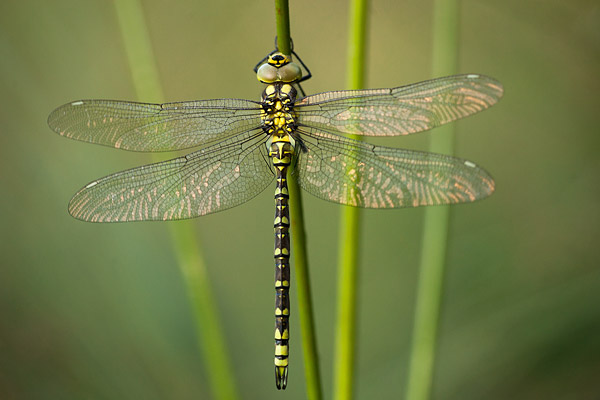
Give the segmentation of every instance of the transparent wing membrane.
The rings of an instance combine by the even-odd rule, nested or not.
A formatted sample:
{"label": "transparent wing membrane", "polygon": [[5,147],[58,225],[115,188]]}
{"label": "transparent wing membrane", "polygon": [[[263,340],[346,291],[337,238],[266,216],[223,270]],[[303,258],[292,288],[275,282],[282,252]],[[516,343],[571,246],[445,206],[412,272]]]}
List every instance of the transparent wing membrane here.
{"label": "transparent wing membrane", "polygon": [[160,104],[154,104],[105,100],[82,100],[63,105],[51,113],[48,119],[49,126],[60,135],[73,139],[134,151],[164,151],[184,149],[210,143],[216,140],[260,127],[260,104],[252,101],[233,99],[221,99]]}
{"label": "transparent wing membrane", "polygon": [[445,155],[377,146],[310,129],[301,132],[305,151],[299,154],[295,172],[298,176],[299,185],[308,192],[320,198],[341,204],[369,208],[394,208],[463,203],[477,200],[489,196],[494,190],[494,181],[487,172],[469,161]]}
{"label": "transparent wing membrane", "polygon": [[484,110],[496,103],[502,97],[503,89],[498,81],[482,75],[468,74],[441,78],[390,89],[381,89],[338,91],[327,92],[308,96],[296,102],[294,108],[297,112],[299,125],[313,127],[325,132],[374,136],[389,136],[404,135],[424,131]]}
{"label": "transparent wing membrane", "polygon": [[264,134],[262,130],[250,133],[244,133],[220,143],[175,159],[139,167],[114,174],[90,183],[80,190],[70,201],[69,211],[75,218],[92,222],[116,222],[154,220],[174,220],[191,218],[219,211],[236,206],[247,201],[262,192],[274,178],[264,144]]}
{"label": "transparent wing membrane", "polygon": [[[212,213],[239,205],[260,193],[274,178],[265,143],[268,137],[261,128],[261,103],[236,98],[160,104],[99,100],[85,100],[68,103],[51,113],[48,120],[50,127],[59,134],[74,139],[134,151],[167,151],[199,146],[203,148],[186,156],[117,173],[90,183],[73,197],[69,206],[70,213],[78,219],[97,222],[184,219]],[[502,86],[492,78],[472,74],[446,77],[391,89],[336,91],[312,95],[297,101],[293,108],[297,118],[298,130],[292,134],[297,140],[297,160],[294,171],[304,189],[318,197],[338,203],[371,208],[415,207],[424,205],[451,204],[472,201],[488,196],[494,189],[494,182],[487,172],[468,161],[443,155],[375,146],[345,138],[338,134],[356,134],[368,136],[389,136],[409,134],[429,129],[483,110],[496,103],[502,97]]]}

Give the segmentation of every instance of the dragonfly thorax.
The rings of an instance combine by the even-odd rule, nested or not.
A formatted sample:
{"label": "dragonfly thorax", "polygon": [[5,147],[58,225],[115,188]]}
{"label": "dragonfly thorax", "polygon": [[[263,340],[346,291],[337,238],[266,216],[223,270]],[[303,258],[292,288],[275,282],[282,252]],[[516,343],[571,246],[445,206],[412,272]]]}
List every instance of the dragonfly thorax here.
{"label": "dragonfly thorax", "polygon": [[292,85],[283,83],[275,83],[267,86],[263,92],[262,97],[262,101],[261,120],[263,129],[267,134],[276,135],[291,134],[296,128],[296,119],[293,111],[293,107],[296,96],[296,90]]}
{"label": "dragonfly thorax", "polygon": [[263,92],[262,97],[261,121],[263,130],[270,136],[266,143],[266,145],[273,163],[276,168],[283,168],[289,166],[294,153],[295,141],[292,134],[296,129],[296,119],[293,111],[293,107],[296,96],[296,89],[290,84],[278,82],[267,86]]}

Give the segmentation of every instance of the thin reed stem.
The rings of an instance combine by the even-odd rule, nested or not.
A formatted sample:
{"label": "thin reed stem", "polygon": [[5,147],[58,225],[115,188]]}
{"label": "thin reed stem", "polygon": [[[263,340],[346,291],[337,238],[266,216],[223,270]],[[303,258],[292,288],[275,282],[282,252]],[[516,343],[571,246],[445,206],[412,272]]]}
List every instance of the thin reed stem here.
{"label": "thin reed stem", "polygon": [[[333,398],[337,400],[348,400],[354,397],[355,354],[357,345],[356,336],[357,312],[357,295],[359,244],[360,220],[360,209],[355,207],[343,207],[341,211],[339,243],[338,250],[338,292],[337,299],[338,309],[337,314],[334,365],[334,389]],[[364,87],[366,41],[368,6],[368,0],[352,0],[350,10],[350,23],[348,39],[348,50],[347,67],[348,71],[347,84],[347,89],[360,89]]]}
{"label": "thin reed stem", "polygon": [[[450,211],[448,206],[426,208],[420,268],[409,370],[408,382],[406,396],[407,400],[425,400],[430,398],[435,364],[438,327],[445,269]],[[435,0],[434,5],[433,32],[433,77],[456,74],[458,57],[459,0]],[[436,129],[431,137],[430,150],[436,153],[453,154],[455,125],[451,124]]]}

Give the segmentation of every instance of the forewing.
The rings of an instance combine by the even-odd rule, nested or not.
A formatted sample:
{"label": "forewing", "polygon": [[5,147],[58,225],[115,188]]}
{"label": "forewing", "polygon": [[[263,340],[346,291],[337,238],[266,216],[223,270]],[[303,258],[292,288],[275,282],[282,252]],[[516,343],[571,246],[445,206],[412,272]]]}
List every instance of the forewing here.
{"label": "forewing", "polygon": [[95,222],[114,222],[156,220],[174,220],[191,218],[227,209],[238,205],[256,196],[273,180],[273,173],[269,167],[264,140],[264,132],[247,133],[185,156],[120,172],[100,179],[85,186],[69,202],[69,213],[80,220]]}
{"label": "forewing", "polygon": [[400,149],[376,146],[330,134],[311,130],[302,133],[303,150],[299,155],[294,173],[298,175],[298,181],[301,187],[317,197],[337,203],[366,208],[394,208],[463,203],[470,202],[489,196],[494,190],[494,181],[486,171],[469,161],[444,155]]}
{"label": "forewing", "polygon": [[52,112],[48,119],[49,127],[62,136],[82,141],[135,151],[163,151],[183,149],[210,143],[216,140],[251,130],[260,126],[260,111],[259,104],[251,101],[235,99],[221,99],[159,104],[104,100],[82,100],[63,105]]}
{"label": "forewing", "polygon": [[294,107],[298,116],[298,125],[312,127],[324,132],[363,135],[368,136],[392,136],[409,134],[431,129],[454,120],[468,116],[486,109],[496,103],[502,97],[503,91],[502,85],[497,80],[481,75],[467,74],[446,77],[390,89],[355,90],[326,92],[305,97],[297,102]]}

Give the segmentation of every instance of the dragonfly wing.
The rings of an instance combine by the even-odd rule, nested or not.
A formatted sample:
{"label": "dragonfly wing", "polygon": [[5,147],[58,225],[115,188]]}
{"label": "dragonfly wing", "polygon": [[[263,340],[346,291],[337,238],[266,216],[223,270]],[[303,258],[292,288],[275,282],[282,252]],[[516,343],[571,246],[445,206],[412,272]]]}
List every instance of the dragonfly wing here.
{"label": "dragonfly wing", "polygon": [[404,135],[424,131],[484,110],[498,102],[504,92],[502,86],[497,80],[481,75],[468,74],[445,77],[390,89],[353,90],[328,92],[308,96],[296,102],[294,107],[298,115],[298,125],[313,127],[325,132],[362,135],[367,136],[389,136]]}
{"label": "dragonfly wing", "polygon": [[246,133],[217,144],[181,157],[120,172],[92,182],[80,190],[69,202],[69,213],[77,219],[93,222],[114,222],[156,220],[174,220],[191,218],[227,209],[238,205],[258,195],[273,179],[274,175],[269,165],[264,142],[264,132]]}
{"label": "dragonfly wing", "polygon": [[494,190],[494,181],[486,171],[469,161],[449,156],[431,153],[376,146],[346,138],[308,129],[302,136],[303,151],[299,154],[295,171],[298,175],[299,185],[308,192],[320,198],[341,204],[369,208],[394,208],[463,203],[470,202],[489,196]]}
{"label": "dragonfly wing", "polygon": [[251,101],[235,99],[222,99],[159,104],[104,100],[82,100],[63,105],[52,112],[47,120],[51,129],[63,136],[82,141],[135,151],[165,151],[183,149],[210,143],[219,139],[251,130],[260,126],[260,104]]}

